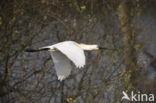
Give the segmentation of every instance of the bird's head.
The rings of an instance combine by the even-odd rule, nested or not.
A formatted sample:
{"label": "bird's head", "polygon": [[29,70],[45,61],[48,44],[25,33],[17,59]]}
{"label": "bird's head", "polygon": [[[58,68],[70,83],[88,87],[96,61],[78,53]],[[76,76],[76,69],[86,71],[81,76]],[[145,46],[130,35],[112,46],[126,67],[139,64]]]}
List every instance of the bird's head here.
{"label": "bird's head", "polygon": [[94,50],[113,50],[115,49],[110,49],[103,47],[101,47],[95,44],[91,45],[87,44],[78,44],[77,42],[77,46],[83,49],[84,50],[89,50],[87,51]]}
{"label": "bird's head", "polygon": [[99,49],[98,45],[94,45],[82,44],[78,44],[76,45],[84,50],[99,50]]}

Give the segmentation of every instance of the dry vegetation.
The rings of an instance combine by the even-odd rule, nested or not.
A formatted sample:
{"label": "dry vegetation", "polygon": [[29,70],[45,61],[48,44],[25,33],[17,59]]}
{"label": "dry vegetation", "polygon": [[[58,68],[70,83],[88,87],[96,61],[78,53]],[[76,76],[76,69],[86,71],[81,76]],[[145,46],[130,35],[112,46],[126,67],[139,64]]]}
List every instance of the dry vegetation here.
{"label": "dry vegetation", "polygon": [[[156,79],[155,74],[149,80],[148,76],[152,75],[147,72],[150,67],[153,67],[155,73],[156,65],[155,54],[150,54],[145,46],[146,41],[140,42],[137,37],[141,35],[140,31],[145,31],[147,30],[139,25],[139,19],[142,15],[145,9],[152,11],[156,9],[154,0],[1,0],[0,3],[0,103],[120,103],[121,101],[122,91],[130,92],[131,90],[136,91],[140,91],[144,93],[156,93],[156,85],[155,83]],[[52,60],[50,56],[47,52],[33,53],[25,53],[23,49],[30,47],[37,48],[46,45],[48,45],[65,40],[71,40],[86,43],[95,43],[104,47],[115,48],[117,49],[113,51],[86,52],[87,60],[87,65],[81,70],[73,68],[72,75],[63,82],[61,84],[57,79]],[[144,24],[144,21],[140,22]]]}

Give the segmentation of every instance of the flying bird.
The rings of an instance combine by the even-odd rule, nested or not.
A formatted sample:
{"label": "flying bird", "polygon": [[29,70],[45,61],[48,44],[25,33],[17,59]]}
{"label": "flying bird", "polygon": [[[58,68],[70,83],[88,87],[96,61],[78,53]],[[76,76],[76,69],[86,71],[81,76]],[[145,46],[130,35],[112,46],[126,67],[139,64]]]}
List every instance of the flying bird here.
{"label": "flying bird", "polygon": [[71,72],[73,64],[78,68],[82,68],[86,64],[84,50],[91,51],[91,50],[108,49],[108,48],[99,47],[98,45],[92,45],[84,44],[80,43],[80,44],[73,41],[63,41],[65,42],[61,42],[53,45],[42,47],[38,49],[27,49],[24,51],[29,52],[34,52],[45,51],[49,51],[52,57],[54,64],[57,76],[58,76],[58,80],[62,81],[63,80],[69,76]]}

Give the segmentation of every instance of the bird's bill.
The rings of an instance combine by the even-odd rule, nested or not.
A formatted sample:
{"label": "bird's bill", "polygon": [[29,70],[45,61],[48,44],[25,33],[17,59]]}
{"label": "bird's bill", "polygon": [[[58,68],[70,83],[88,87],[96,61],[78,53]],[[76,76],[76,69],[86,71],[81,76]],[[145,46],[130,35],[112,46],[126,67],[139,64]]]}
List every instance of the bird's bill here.
{"label": "bird's bill", "polygon": [[114,50],[116,49],[112,49],[104,47],[99,46],[94,44],[95,45],[82,44],[77,44],[77,46],[85,50]]}

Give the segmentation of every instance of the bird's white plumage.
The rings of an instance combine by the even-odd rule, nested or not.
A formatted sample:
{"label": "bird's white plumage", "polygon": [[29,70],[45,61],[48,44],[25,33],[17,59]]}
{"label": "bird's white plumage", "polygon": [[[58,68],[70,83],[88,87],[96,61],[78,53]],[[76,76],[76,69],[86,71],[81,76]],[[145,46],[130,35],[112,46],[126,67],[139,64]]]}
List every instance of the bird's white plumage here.
{"label": "bird's white plumage", "polygon": [[70,41],[67,41],[63,42],[53,45],[53,47],[60,51],[62,53],[67,56],[67,58],[71,60],[75,66],[79,68],[84,67],[85,63],[85,57],[84,50],[76,45],[76,42]]}
{"label": "bird's white plumage", "polygon": [[72,63],[73,64],[78,68],[80,68],[84,67],[85,63],[85,57],[84,50],[98,50],[98,46],[96,45],[79,44],[73,41],[63,41],[65,42],[61,42],[50,46],[47,46],[39,48],[39,50],[44,50],[42,49],[48,48],[48,52],[49,50],[53,59],[56,71],[58,78],[58,80],[62,81],[63,80],[70,75],[72,67]]}
{"label": "bird's white plumage", "polygon": [[72,67],[71,61],[63,54],[59,51],[51,51],[50,53],[52,57],[54,64],[57,76],[58,76],[58,80],[62,81],[63,80],[70,75]]}

